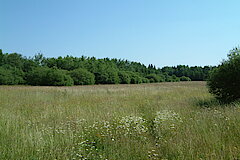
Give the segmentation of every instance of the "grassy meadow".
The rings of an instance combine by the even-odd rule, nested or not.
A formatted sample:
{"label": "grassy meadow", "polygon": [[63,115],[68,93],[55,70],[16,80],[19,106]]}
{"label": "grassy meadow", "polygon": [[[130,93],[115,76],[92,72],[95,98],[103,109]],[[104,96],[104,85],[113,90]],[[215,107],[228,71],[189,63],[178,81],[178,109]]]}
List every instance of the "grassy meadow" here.
{"label": "grassy meadow", "polygon": [[174,82],[170,83],[147,84],[131,85],[96,85],[90,86],[56,87],[12,86],[0,86],[0,159],[12,160],[19,159],[23,160],[84,159],[132,160],[157,159],[167,160],[176,159],[184,160],[199,159],[229,160],[236,159],[240,159],[240,105],[237,103],[229,105],[220,105],[208,92],[205,82]]}

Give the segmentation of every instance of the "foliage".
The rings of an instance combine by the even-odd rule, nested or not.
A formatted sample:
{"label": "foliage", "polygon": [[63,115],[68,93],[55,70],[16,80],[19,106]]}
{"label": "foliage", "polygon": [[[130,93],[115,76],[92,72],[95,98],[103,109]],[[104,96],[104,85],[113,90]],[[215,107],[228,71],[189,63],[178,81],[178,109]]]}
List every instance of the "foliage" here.
{"label": "foliage", "polygon": [[142,83],[142,79],[143,80],[141,76],[137,73],[129,71],[130,72],[126,72],[129,74],[130,78],[130,83],[133,84],[138,84]]}
{"label": "foliage", "polygon": [[120,84],[129,84],[131,80],[131,78],[129,74],[125,71],[119,71],[118,74],[120,80]]}
{"label": "foliage", "polygon": [[168,76],[170,75],[165,75],[166,77],[166,82],[179,82],[180,80],[181,79],[175,76],[176,75]]}
{"label": "foliage", "polygon": [[191,79],[189,77],[183,76],[181,78],[180,76],[180,81],[191,81]]}
{"label": "foliage", "polygon": [[[42,53],[38,53],[32,57],[24,57],[20,54],[16,53],[4,53],[0,49],[0,67],[4,67],[6,71],[6,75],[4,79],[2,77],[2,83],[15,84],[45,85],[70,85],[71,80],[69,76],[64,74],[69,74],[72,78],[74,80],[74,84],[78,85],[97,84],[119,84],[117,83],[126,84],[152,83],[165,82],[176,82],[180,81],[179,77],[189,77],[192,81],[200,80],[200,81],[204,80],[208,77],[208,73],[213,67],[206,66],[204,67],[191,67],[183,65],[179,65],[176,67],[168,67],[158,68],[154,65],[150,64],[147,66],[138,62],[132,62],[127,60],[106,58],[98,59],[94,57],[84,57],[86,56],[76,57],[70,56],[68,55],[64,57],[60,56],[56,58],[48,58],[44,57]],[[44,74],[50,74],[57,75],[57,78],[49,78],[52,80],[56,80],[56,82],[47,82],[48,78],[42,78],[48,76]],[[10,78],[15,76],[14,81]],[[49,70],[53,68],[58,71],[51,70]],[[64,83],[69,80],[69,83]],[[182,78],[182,80],[188,80],[186,79]],[[36,75],[35,77],[30,74]],[[47,72],[47,71],[51,72],[51,74]],[[40,71],[43,70],[43,73]],[[59,72],[61,69],[61,73]]]}
{"label": "foliage", "polygon": [[0,61],[0,66],[3,65],[8,65],[15,68],[22,69],[23,69],[24,58],[19,54],[15,53],[10,54],[6,53],[7,54],[1,54]]}
{"label": "foliage", "polygon": [[211,72],[208,82],[209,89],[210,93],[214,94],[216,98],[222,101],[227,102],[231,102],[240,99],[240,72],[240,48],[236,48],[232,50],[231,50],[229,55],[228,56],[228,60],[223,61],[220,65]]}
{"label": "foliage", "polygon": [[20,70],[16,68],[11,67],[11,66],[6,65],[1,67],[0,68],[0,85],[12,85],[23,84],[25,82],[23,78],[24,77],[24,73]]}
{"label": "foliage", "polygon": [[50,68],[44,67],[38,67],[33,70],[27,73],[27,74],[26,78],[27,84],[40,86],[41,85],[47,85],[46,79],[47,77],[47,73],[49,69]]}
{"label": "foliage", "polygon": [[34,54],[33,61],[34,63],[41,66],[41,64],[42,66],[45,59],[43,55],[44,54],[39,53],[35,55]]}
{"label": "foliage", "polygon": [[93,74],[85,69],[79,68],[71,71],[70,70],[70,75],[73,80],[75,85],[90,85],[95,83],[95,78],[94,74]]}
{"label": "foliage", "polygon": [[176,67],[164,67],[161,69],[163,73],[166,73],[171,76],[174,75],[178,77],[180,77],[184,76],[188,77],[193,81],[202,81],[207,79],[209,72],[210,71],[216,67],[208,66],[201,67],[199,66],[195,66],[191,67],[184,65],[179,65]]}
{"label": "foliage", "polygon": [[150,80],[144,77],[142,79],[142,83],[150,83]]}
{"label": "foliage", "polygon": [[13,79],[12,75],[10,71],[5,69],[6,68],[0,67],[0,83],[1,85],[5,85],[12,84],[10,83],[14,80]]}
{"label": "foliage", "polygon": [[119,81],[118,72],[116,71],[111,69],[107,69],[105,70],[101,70],[95,73],[93,74],[95,74],[96,84],[118,84],[120,80]]}
{"label": "foliage", "polygon": [[164,82],[164,78],[163,77],[153,73],[152,74],[148,74],[146,77],[148,80],[149,78],[150,83],[163,82]]}
{"label": "foliage", "polygon": [[46,80],[47,84],[47,85],[58,86],[72,86],[74,83],[73,79],[68,75],[67,76],[66,71],[61,70],[57,69],[50,69],[47,73],[47,78],[46,76],[47,82]]}
{"label": "foliage", "polygon": [[44,86],[42,85],[57,86],[69,86],[73,85],[73,79],[68,75],[67,75],[65,71],[59,70],[55,68],[40,67],[36,68],[27,74],[27,83],[31,85],[37,85]]}

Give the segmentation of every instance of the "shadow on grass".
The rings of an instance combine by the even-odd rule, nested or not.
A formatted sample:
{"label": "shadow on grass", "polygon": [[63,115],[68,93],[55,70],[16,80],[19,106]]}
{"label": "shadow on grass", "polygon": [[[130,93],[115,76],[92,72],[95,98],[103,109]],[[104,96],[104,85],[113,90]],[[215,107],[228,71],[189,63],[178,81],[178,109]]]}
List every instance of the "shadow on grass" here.
{"label": "shadow on grass", "polygon": [[219,100],[215,98],[201,99],[199,99],[195,98],[193,102],[196,106],[198,106],[202,108],[210,108],[223,107],[221,108],[228,107],[240,107],[240,101],[231,102],[229,103],[222,101]]}
{"label": "shadow on grass", "polygon": [[222,107],[226,106],[226,104],[214,98],[203,99],[199,99],[195,98],[193,101],[194,105],[198,106],[202,108],[211,108],[218,107]]}

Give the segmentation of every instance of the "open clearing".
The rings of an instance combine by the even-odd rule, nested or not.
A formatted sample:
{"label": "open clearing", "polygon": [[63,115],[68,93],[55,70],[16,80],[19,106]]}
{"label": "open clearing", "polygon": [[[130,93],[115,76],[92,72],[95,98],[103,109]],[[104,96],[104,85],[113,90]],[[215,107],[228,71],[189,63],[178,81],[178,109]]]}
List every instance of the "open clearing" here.
{"label": "open clearing", "polygon": [[146,159],[214,159],[218,160],[223,159],[240,159],[240,105],[236,103],[228,106],[222,106],[218,104],[208,92],[205,82],[179,82],[175,83],[142,84],[138,85],[105,85],[62,87],[43,87],[21,86],[0,86],[0,159],[84,159],[117,159],[121,160]]}

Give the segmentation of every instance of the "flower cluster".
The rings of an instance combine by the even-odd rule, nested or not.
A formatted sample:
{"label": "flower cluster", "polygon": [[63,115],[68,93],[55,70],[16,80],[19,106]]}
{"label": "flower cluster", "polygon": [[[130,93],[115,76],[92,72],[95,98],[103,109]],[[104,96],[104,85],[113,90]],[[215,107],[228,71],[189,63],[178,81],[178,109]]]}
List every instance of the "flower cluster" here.
{"label": "flower cluster", "polygon": [[[77,120],[66,120],[68,121],[58,123],[53,126],[43,125],[39,128],[45,138],[52,138],[56,135],[66,136],[71,136],[74,143],[72,148],[71,159],[105,159],[108,157],[103,153],[107,146],[116,145],[124,140],[131,139],[144,142],[152,137],[151,133],[154,133],[156,137],[156,147],[158,145],[160,138],[164,137],[165,133],[170,134],[174,132],[178,125],[182,120],[180,116],[176,113],[170,110],[164,110],[156,113],[155,118],[151,120],[147,120],[141,117],[137,116],[126,116],[117,118],[111,121],[97,121],[89,125],[85,119]],[[149,159],[159,159],[158,153],[153,149],[147,153]],[[29,127],[33,127],[35,124],[29,122]]]}
{"label": "flower cluster", "polygon": [[98,150],[97,144],[94,140],[89,137],[88,138],[92,139],[90,140],[87,139],[83,140],[83,137],[80,136],[81,141],[74,146],[76,147],[73,147],[72,159],[79,159],[83,160],[94,159],[106,159],[103,157],[105,156],[100,153],[102,152]]}
{"label": "flower cluster", "polygon": [[105,159],[104,155],[100,154],[102,149],[104,148],[104,144],[109,143],[118,143],[120,138],[123,136],[126,137],[130,136],[134,138],[147,138],[142,134],[147,132],[148,130],[146,123],[146,120],[141,117],[133,116],[125,116],[127,117],[122,117],[118,119],[113,120],[111,123],[108,121],[100,121],[96,122],[89,126],[85,127],[83,131],[78,137],[78,142],[75,146],[73,150],[74,150],[73,157],[76,159]]}
{"label": "flower cluster", "polygon": [[157,112],[156,116],[153,121],[154,125],[154,127],[156,134],[156,138],[160,138],[161,137],[167,133],[168,134],[172,134],[178,125],[178,124],[183,122],[179,114],[175,113],[174,111],[168,110],[164,110]]}
{"label": "flower cluster", "polygon": [[151,149],[153,150],[148,151],[148,158],[152,160],[160,159],[159,154],[155,152],[157,151],[155,149]]}
{"label": "flower cluster", "polygon": [[130,135],[141,135],[147,132],[148,131],[148,127],[147,126],[146,120],[141,117],[133,116],[125,116],[127,117],[122,117],[119,122],[119,124],[116,129],[120,132],[122,132],[125,136]]}
{"label": "flower cluster", "polygon": [[164,126],[168,125],[168,127],[173,129],[174,127],[175,129],[175,124],[179,122],[182,122],[182,120],[180,116],[178,116],[180,115],[172,111],[168,110],[164,110],[162,111],[157,112],[156,116],[154,120],[154,124],[157,126]]}

